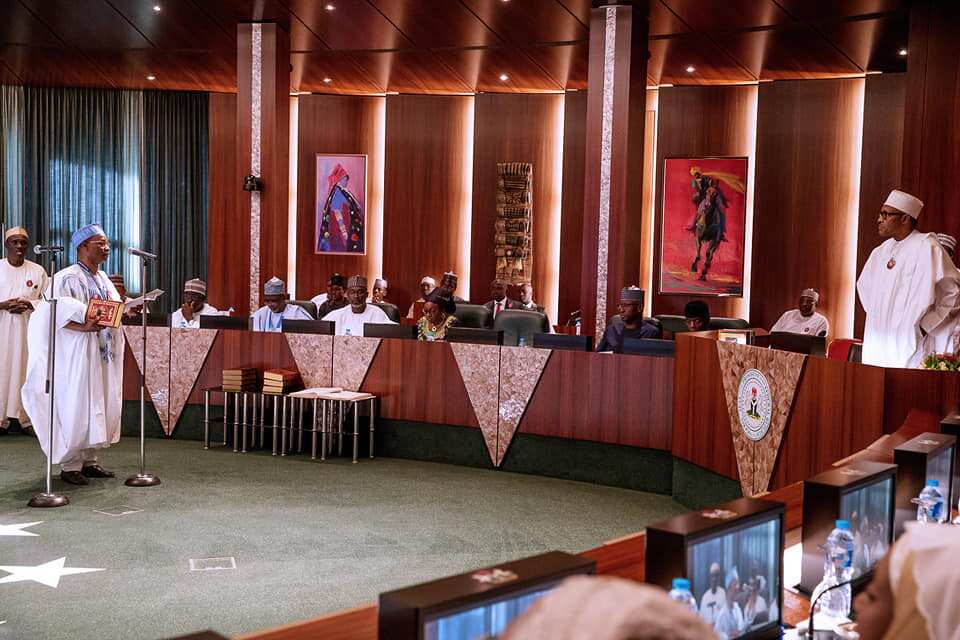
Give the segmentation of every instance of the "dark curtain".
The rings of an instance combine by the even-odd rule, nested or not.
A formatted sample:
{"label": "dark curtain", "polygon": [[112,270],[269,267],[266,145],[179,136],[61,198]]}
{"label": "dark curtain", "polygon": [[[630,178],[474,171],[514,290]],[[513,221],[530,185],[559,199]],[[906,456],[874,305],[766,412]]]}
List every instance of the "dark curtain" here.
{"label": "dark curtain", "polygon": [[143,147],[141,172],[142,244],[147,250],[160,256],[159,266],[148,274],[147,289],[160,288],[167,292],[157,310],[170,313],[180,306],[184,281],[194,278],[207,279],[208,131],[208,95],[203,93],[147,91],[143,93]]}

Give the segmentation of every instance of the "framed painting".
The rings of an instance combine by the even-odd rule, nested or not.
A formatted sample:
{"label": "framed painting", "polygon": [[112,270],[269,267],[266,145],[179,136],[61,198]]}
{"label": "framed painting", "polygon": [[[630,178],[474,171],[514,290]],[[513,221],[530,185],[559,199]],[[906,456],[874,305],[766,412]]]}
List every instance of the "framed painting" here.
{"label": "framed painting", "polygon": [[358,154],[316,154],[316,175],[315,254],[365,255],[366,251],[366,238],[367,156]]}
{"label": "framed painting", "polygon": [[748,158],[744,157],[707,157],[703,158],[669,158],[665,160],[663,178],[663,202],[661,216],[660,272],[659,293],[684,295],[742,297],[744,284],[745,235]]}

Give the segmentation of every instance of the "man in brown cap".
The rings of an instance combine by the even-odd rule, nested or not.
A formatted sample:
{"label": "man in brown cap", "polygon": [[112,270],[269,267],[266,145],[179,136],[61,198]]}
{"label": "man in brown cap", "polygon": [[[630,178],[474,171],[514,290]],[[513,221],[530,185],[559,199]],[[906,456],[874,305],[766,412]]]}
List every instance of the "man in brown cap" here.
{"label": "man in brown cap", "polygon": [[41,266],[26,259],[28,233],[23,227],[13,227],[4,234],[5,259],[0,260],[0,344],[4,344],[4,357],[0,359],[0,435],[5,434],[10,420],[16,420],[25,431],[30,429],[30,421],[22,406],[20,394],[26,375],[27,365],[27,329],[29,320],[34,309],[47,285],[47,274]]}
{"label": "man in brown cap", "polygon": [[658,339],[662,336],[659,328],[643,319],[642,310],[644,299],[644,291],[636,286],[621,289],[619,309],[619,321],[611,322],[606,329],[596,349],[598,352],[605,351],[619,352],[622,348],[624,339],[631,338]]}
{"label": "man in brown cap", "polygon": [[184,285],[183,297],[184,301],[180,309],[176,310],[171,317],[171,328],[200,328],[200,315],[218,315],[219,311],[214,307],[206,302],[207,294],[207,287],[205,281],[198,279],[190,279]]}
{"label": "man in brown cap", "polygon": [[368,291],[366,278],[357,274],[347,281],[347,297],[349,305],[331,312],[324,316],[322,320],[335,322],[335,334],[349,336],[364,336],[364,324],[394,324],[382,309],[367,302]]}

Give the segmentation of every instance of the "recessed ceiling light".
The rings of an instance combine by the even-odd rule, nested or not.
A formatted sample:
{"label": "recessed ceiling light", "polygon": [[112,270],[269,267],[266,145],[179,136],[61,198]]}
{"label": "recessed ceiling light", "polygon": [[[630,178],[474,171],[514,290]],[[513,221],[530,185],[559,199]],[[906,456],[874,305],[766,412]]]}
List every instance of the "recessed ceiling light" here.
{"label": "recessed ceiling light", "polygon": [[151,74],[152,75],[149,75],[145,78],[149,81],[153,81],[156,80],[156,76]]}
{"label": "recessed ceiling light", "polygon": [[901,48],[898,52],[899,55],[902,56],[906,56],[908,52],[906,48]]}
{"label": "recessed ceiling light", "polygon": [[507,74],[503,73],[501,75],[500,73],[499,79],[502,81],[507,81],[509,78]]}
{"label": "recessed ceiling light", "polygon": [[329,77],[324,77],[323,80],[324,83],[331,83],[332,81],[333,80]]}
{"label": "recessed ceiling light", "polygon": [[691,65],[686,67],[686,72],[688,73],[692,73],[695,71],[695,67]]}
{"label": "recessed ceiling light", "polygon": [[327,4],[326,3],[325,8],[327,11],[333,11],[335,8],[336,7],[332,4]]}
{"label": "recessed ceiling light", "polygon": [[160,5],[154,5],[152,8],[155,13],[157,13],[161,12],[162,8]]}

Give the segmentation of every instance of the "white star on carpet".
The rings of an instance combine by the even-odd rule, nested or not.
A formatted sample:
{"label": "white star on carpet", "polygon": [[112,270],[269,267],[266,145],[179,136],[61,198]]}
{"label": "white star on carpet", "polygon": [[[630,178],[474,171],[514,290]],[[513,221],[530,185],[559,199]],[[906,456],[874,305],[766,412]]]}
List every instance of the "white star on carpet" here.
{"label": "white star on carpet", "polygon": [[29,536],[36,537],[38,534],[22,530],[30,526],[41,524],[43,521],[34,522],[8,525],[0,525],[0,537],[5,536],[22,536],[26,537]]}
{"label": "white star on carpet", "polygon": [[66,575],[81,574],[106,570],[101,568],[64,568],[66,557],[61,558],[35,566],[0,566],[0,570],[10,574],[0,579],[0,584],[27,581],[33,581],[50,587],[57,588],[61,577]]}

